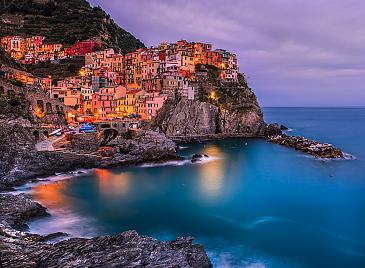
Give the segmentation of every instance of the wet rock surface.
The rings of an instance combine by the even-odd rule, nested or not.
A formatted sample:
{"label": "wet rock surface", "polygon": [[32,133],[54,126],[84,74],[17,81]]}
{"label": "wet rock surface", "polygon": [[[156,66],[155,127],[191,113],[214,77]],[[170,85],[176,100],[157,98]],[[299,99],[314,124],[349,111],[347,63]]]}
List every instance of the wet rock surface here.
{"label": "wet rock surface", "polygon": [[331,159],[340,158],[344,158],[344,153],[340,149],[336,148],[332,145],[327,143],[322,143],[315,141],[309,140],[303,137],[297,136],[290,136],[285,134],[276,135],[268,136],[268,141],[289,147],[290,147],[295,149],[309,154],[315,157],[320,158],[333,158]]}
{"label": "wet rock surface", "polygon": [[12,195],[0,194],[0,222],[5,222],[11,227],[19,230],[23,230],[27,228],[26,222],[33,218],[40,217],[48,215],[45,208],[39,204],[32,201],[30,196],[25,194],[16,195]]}
{"label": "wet rock surface", "polygon": [[194,154],[192,157],[191,162],[194,163],[202,161],[204,158],[208,158],[209,156],[205,154]]}
{"label": "wet rock surface", "polygon": [[182,237],[170,242],[162,242],[152,238],[138,235],[136,231],[128,231],[115,236],[105,236],[88,239],[82,238],[73,238],[54,244],[44,243],[46,239],[60,234],[52,234],[45,237],[15,230],[19,226],[23,227],[25,220],[45,215],[45,208],[31,200],[29,195],[0,195],[0,262],[3,267],[27,267],[31,268],[42,267],[213,267],[202,246],[192,243],[193,237]]}
{"label": "wet rock surface", "polygon": [[281,135],[283,130],[287,130],[287,127],[284,126],[277,123],[274,123],[266,125],[265,130],[264,132],[265,136],[280,135]]}

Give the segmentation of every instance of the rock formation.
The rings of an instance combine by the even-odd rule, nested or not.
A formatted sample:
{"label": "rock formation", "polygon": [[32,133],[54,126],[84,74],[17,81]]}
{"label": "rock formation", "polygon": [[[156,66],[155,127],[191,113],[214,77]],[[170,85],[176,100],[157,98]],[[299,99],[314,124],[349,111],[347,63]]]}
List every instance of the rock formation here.
{"label": "rock formation", "polygon": [[73,238],[54,244],[43,242],[47,237],[19,231],[13,228],[24,227],[24,222],[33,217],[42,216],[46,214],[45,208],[31,200],[29,196],[23,194],[18,196],[0,195],[0,266],[5,267],[33,268],[40,267],[63,267],[67,268],[76,267],[197,267],[208,268],[212,266],[202,246],[192,243],[193,237],[182,237],[170,242],[161,242],[155,239],[138,235],[136,231],[128,231],[115,236],[96,237],[91,239],[79,238]]}
{"label": "rock formation", "polygon": [[303,137],[297,136],[291,136],[284,134],[276,134],[267,137],[269,141],[275,143],[296,149],[296,150],[304,152],[318,158],[329,158],[333,159],[338,158],[344,158],[344,153],[340,149],[336,148],[331,144],[326,143],[322,143],[315,141],[309,140]]}
{"label": "rock formation", "polygon": [[262,136],[265,126],[262,112],[254,94],[246,83],[220,83],[216,82],[212,85],[207,82],[197,83],[198,90],[200,93],[196,100],[188,100],[177,97],[173,100],[167,101],[159,112],[156,120],[156,124],[163,133],[172,138],[185,136],[186,141],[197,136],[226,137],[232,137],[239,136],[243,137]]}

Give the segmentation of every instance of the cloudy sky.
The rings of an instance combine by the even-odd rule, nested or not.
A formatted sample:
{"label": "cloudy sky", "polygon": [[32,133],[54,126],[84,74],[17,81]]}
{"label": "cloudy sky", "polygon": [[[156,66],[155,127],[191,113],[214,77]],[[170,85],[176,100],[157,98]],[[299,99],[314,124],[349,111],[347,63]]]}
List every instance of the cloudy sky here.
{"label": "cloudy sky", "polygon": [[98,5],[108,12],[120,26],[133,34],[148,46],[152,46],[164,41],[172,42],[180,39],[211,42],[215,48],[224,48],[236,53],[238,57],[241,71],[246,73],[251,86],[255,91],[262,106],[365,106],[365,2],[361,0],[245,0],[127,0],[91,0],[92,5]]}

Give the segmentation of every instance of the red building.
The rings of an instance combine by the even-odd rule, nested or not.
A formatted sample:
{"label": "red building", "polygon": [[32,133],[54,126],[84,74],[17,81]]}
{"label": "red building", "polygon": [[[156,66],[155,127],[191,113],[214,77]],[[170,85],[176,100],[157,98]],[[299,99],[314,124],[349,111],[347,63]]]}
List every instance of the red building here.
{"label": "red building", "polygon": [[90,41],[79,41],[75,44],[68,48],[65,48],[65,55],[68,56],[83,56],[88,53],[95,51],[95,49],[101,48],[103,44],[101,41],[94,41],[88,40]]}

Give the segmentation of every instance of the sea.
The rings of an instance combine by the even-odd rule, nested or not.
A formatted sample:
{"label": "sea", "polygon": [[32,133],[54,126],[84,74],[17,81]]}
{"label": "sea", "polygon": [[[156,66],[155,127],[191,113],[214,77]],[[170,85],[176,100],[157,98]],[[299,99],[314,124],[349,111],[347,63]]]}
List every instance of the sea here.
{"label": "sea", "polygon": [[195,164],[188,160],[180,162],[173,161],[161,164],[146,164],[139,166],[122,168],[82,170],[69,174],[58,174],[38,183],[24,186],[17,191],[29,191],[34,199],[48,208],[51,216],[30,222],[30,231],[41,234],[63,231],[73,236],[89,237],[99,235],[113,235],[128,230],[137,230],[139,234],[149,236],[168,241],[180,236],[193,236],[195,243],[202,244],[215,267],[365,267],[365,108],[264,108],[265,122],[280,122],[290,129],[286,132],[291,135],[302,135],[308,138],[332,144],[346,152],[346,159],[339,160],[317,159],[301,152],[259,139],[233,139],[180,145],[178,154],[189,159],[195,153],[207,154],[203,161]]}

